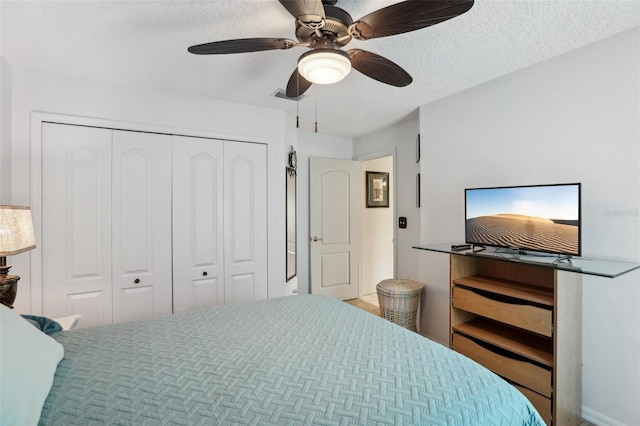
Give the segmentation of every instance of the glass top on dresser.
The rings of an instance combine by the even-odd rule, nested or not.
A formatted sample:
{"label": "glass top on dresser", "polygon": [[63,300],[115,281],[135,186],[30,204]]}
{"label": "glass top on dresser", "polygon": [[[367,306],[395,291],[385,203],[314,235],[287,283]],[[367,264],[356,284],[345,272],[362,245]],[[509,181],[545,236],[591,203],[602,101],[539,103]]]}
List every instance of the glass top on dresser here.
{"label": "glass top on dresser", "polygon": [[523,250],[488,247],[480,251],[471,248],[466,250],[456,251],[452,249],[452,243],[441,243],[416,246],[412,248],[455,255],[479,257],[511,262],[519,262],[525,264],[578,273],[613,278],[640,268],[640,263],[585,257],[570,257],[559,255],[543,253],[539,253]]}

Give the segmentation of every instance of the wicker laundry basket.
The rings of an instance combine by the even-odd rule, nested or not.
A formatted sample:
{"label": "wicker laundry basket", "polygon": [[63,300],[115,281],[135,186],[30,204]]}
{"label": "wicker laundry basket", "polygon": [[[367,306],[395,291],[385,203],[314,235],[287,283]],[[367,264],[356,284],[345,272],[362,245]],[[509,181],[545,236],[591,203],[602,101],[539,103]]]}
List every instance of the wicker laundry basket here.
{"label": "wicker laundry basket", "polygon": [[386,319],[413,331],[417,331],[417,317],[423,286],[421,283],[412,280],[404,279],[387,279],[382,281],[376,286],[381,313],[381,316]]}

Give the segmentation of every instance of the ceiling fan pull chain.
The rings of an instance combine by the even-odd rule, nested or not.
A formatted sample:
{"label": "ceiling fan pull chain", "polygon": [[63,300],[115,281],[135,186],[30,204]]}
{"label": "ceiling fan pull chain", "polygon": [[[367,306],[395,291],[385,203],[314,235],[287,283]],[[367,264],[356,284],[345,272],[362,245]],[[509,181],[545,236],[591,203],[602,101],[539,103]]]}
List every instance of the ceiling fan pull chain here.
{"label": "ceiling fan pull chain", "polygon": [[316,94],[315,101],[315,133],[318,133],[318,118],[317,120],[318,108],[317,96]]}

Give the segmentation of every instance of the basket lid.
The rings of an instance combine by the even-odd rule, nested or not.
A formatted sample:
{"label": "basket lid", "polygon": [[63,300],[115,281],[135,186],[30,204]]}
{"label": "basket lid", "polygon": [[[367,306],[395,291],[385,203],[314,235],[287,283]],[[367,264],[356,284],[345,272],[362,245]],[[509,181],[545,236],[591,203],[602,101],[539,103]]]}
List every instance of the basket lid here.
{"label": "basket lid", "polygon": [[423,290],[423,285],[417,281],[406,279],[386,279],[377,284],[376,289],[382,293],[390,296],[394,295],[397,297],[402,297],[403,295],[410,296],[420,294]]}

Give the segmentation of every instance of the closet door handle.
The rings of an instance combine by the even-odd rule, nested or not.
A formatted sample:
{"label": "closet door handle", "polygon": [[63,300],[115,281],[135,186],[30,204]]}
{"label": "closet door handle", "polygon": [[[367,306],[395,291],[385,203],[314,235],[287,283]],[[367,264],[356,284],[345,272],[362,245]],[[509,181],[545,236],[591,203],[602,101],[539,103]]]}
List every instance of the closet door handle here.
{"label": "closet door handle", "polygon": [[323,241],[321,240],[323,239],[316,236],[312,237],[311,240],[315,242],[319,241]]}
{"label": "closet door handle", "polygon": [[202,274],[203,276],[207,276],[208,274],[205,270]]}
{"label": "closet door handle", "polygon": [[134,281],[135,285],[136,284],[140,283],[140,279],[138,278],[137,277]]}

